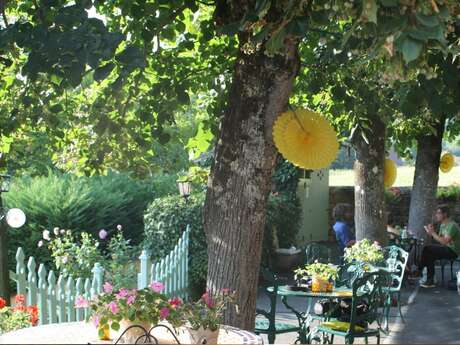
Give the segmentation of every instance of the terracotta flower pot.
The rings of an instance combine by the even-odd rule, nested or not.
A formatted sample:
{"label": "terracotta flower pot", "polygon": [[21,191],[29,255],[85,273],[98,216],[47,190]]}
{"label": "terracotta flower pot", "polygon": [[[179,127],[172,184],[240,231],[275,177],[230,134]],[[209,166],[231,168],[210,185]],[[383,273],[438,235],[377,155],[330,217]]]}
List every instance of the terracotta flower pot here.
{"label": "terracotta flower pot", "polygon": [[189,343],[192,344],[217,344],[218,342],[219,333],[219,329],[215,330],[215,331],[208,329],[203,329],[201,326],[200,328],[195,330],[190,327],[186,327],[189,334]]}
{"label": "terracotta flower pot", "polygon": [[[131,344],[143,342],[144,340],[138,341],[140,337],[145,336],[146,332],[148,333],[151,327],[151,323],[142,322],[138,321],[122,320],[120,323],[120,328],[115,337],[114,338],[115,341],[121,337],[119,343],[127,344]],[[134,327],[130,328],[132,326],[141,326],[147,331],[145,332],[142,328],[138,327]]]}
{"label": "terracotta flower pot", "polygon": [[325,279],[323,279],[317,276],[313,276],[312,279],[312,286],[311,288],[312,292],[327,292],[328,290],[329,287],[330,289],[329,281]]}

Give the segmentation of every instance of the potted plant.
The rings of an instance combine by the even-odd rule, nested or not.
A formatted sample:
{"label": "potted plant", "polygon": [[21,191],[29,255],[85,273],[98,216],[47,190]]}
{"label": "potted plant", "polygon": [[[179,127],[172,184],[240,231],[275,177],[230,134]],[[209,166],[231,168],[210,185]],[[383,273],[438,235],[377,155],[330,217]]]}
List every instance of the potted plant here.
{"label": "potted plant", "polygon": [[15,306],[11,307],[6,305],[6,300],[0,297],[0,334],[36,325],[38,321],[38,309],[36,305],[30,306],[25,306],[25,295],[18,294],[15,298]]}
{"label": "potted plant", "polygon": [[300,268],[294,271],[296,280],[301,281],[310,276],[312,280],[311,290],[314,292],[319,292],[332,291],[332,282],[337,276],[338,269],[335,265],[329,264],[320,263],[316,261],[315,263],[308,265],[307,264],[304,268]]}
{"label": "potted plant", "polygon": [[189,335],[189,343],[194,344],[217,344],[220,327],[223,321],[223,312],[230,306],[235,306],[235,294],[228,289],[223,289],[214,295],[210,291],[206,291],[198,301],[187,304],[183,309],[183,313],[188,322],[186,325]]}
{"label": "potted plant", "polygon": [[116,332],[112,338],[116,339],[121,336],[120,343],[135,343],[145,332],[142,328],[133,326],[141,326],[148,332],[153,325],[157,325],[161,320],[167,320],[174,328],[183,325],[183,319],[179,309],[183,302],[179,299],[168,299],[168,297],[161,293],[164,287],[163,283],[154,282],[148,287],[140,290],[123,288],[114,291],[112,284],[106,282],[103,287],[105,292],[97,296],[92,301],[87,301],[81,297],[77,298],[76,307],[90,307],[93,313],[91,317],[98,330],[99,339],[110,339],[110,329]]}
{"label": "potted plant", "polygon": [[357,262],[366,265],[368,269],[370,265],[377,265],[384,261],[384,253],[382,248],[377,242],[373,242],[367,239],[365,239],[356,242],[353,246],[346,248],[345,247],[344,258],[348,263]]}

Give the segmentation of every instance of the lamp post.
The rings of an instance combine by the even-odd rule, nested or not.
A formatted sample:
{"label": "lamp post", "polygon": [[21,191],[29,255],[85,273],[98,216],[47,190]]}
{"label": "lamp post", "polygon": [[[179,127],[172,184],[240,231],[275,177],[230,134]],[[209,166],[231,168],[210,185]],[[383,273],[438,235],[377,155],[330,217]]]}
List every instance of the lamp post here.
{"label": "lamp post", "polygon": [[10,296],[9,281],[8,254],[8,239],[7,232],[6,211],[3,207],[2,193],[8,192],[10,185],[10,175],[1,174],[0,177],[0,297],[3,297],[9,305]]}
{"label": "lamp post", "polygon": [[8,226],[14,228],[18,228],[24,225],[26,218],[24,212],[17,208],[9,209],[9,210],[3,207],[2,193],[8,192],[10,188],[11,175],[0,174],[0,297],[3,297],[9,305],[10,295],[9,273],[8,260]]}
{"label": "lamp post", "polygon": [[187,202],[189,195],[190,197],[192,187],[191,184],[191,182],[187,180],[181,181],[179,180],[177,181],[180,195],[184,198],[186,202]]}

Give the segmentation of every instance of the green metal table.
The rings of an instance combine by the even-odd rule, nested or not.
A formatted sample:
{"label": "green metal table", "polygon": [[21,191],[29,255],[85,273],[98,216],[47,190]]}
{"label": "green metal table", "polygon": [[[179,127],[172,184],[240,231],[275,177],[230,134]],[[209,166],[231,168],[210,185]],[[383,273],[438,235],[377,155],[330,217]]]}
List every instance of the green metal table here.
{"label": "green metal table", "polygon": [[[312,304],[314,299],[343,299],[352,297],[352,289],[344,287],[334,288],[332,292],[323,292],[301,291],[292,290],[288,285],[278,286],[278,295],[281,296],[281,300],[285,307],[296,315],[300,323],[300,329],[297,341],[301,343],[301,344],[310,343],[309,335],[310,331],[310,325],[313,320],[319,318],[311,313]],[[287,302],[289,297],[303,297],[308,299],[308,303],[306,311],[299,311]],[[273,287],[268,287],[268,291],[273,292]],[[327,319],[327,315],[326,317],[322,319]]]}

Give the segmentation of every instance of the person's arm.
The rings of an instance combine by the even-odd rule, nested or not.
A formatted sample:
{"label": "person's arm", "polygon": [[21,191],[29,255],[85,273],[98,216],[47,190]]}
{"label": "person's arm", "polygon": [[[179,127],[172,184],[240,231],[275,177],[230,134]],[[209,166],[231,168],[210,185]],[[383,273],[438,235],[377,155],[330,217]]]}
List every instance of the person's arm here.
{"label": "person's arm", "polygon": [[352,235],[351,230],[348,226],[344,226],[343,229],[342,234],[342,238],[344,246],[348,247],[352,246],[355,242],[354,236]]}
{"label": "person's arm", "polygon": [[452,240],[453,238],[449,234],[442,236],[436,233],[435,229],[433,225],[434,224],[429,224],[429,225],[425,227],[426,232],[434,239],[439,243],[443,245],[445,245],[449,244]]}

